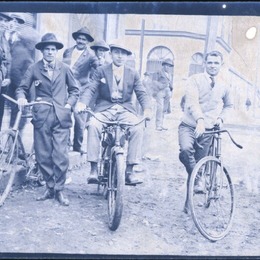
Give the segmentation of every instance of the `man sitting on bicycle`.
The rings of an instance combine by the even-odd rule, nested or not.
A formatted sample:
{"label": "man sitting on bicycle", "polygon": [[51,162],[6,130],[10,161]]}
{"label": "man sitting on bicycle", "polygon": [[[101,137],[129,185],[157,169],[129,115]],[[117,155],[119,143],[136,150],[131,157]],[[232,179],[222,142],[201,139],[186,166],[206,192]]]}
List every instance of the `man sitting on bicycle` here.
{"label": "man sitting on bicycle", "polygon": [[[190,177],[196,162],[207,155],[211,139],[211,135],[203,135],[204,131],[212,129],[216,125],[221,127],[226,116],[232,107],[232,103],[230,94],[230,90],[228,86],[218,78],[217,80],[216,78],[223,63],[223,57],[221,53],[217,51],[213,51],[206,54],[205,60],[204,64],[205,64],[206,71],[203,73],[193,75],[188,79],[186,87],[184,112],[181,124],[179,126],[179,142],[180,150],[179,159],[184,165],[188,174],[186,199],[184,208],[184,212],[188,213],[189,209],[188,198],[188,190]],[[202,148],[197,145],[198,143],[204,148]],[[202,188],[196,187],[197,191]],[[199,186],[199,181],[197,183]]]}
{"label": "man sitting on bicycle", "polygon": [[[109,45],[112,63],[99,67],[93,76],[93,80],[84,91],[76,107],[77,112],[83,111],[90,103],[96,92],[97,92],[97,96],[96,105],[94,111],[99,119],[104,120],[115,120],[126,121],[134,124],[138,122],[138,118],[132,102],[133,92],[134,91],[138,100],[144,111],[144,116],[150,118],[151,113],[150,106],[150,100],[140,79],[138,72],[131,68],[125,65],[128,57],[132,53],[122,42]],[[134,175],[133,166],[141,162],[142,154],[143,126],[139,125],[130,128],[130,133],[128,147],[126,174],[126,184],[136,184],[141,183]],[[88,131],[87,154],[88,160],[91,164],[90,176],[88,178],[88,183],[98,183],[98,169],[97,165],[99,157],[99,147],[102,128],[102,124],[96,119],[93,116],[89,122]]]}

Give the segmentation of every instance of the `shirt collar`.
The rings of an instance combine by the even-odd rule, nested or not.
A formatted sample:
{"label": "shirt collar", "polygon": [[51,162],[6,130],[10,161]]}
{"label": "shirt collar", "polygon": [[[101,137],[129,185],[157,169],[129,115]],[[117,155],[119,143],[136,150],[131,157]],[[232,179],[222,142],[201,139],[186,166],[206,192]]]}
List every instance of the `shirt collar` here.
{"label": "shirt collar", "polygon": [[51,62],[46,61],[43,57],[43,61],[44,65],[51,64],[55,65],[55,60]]}

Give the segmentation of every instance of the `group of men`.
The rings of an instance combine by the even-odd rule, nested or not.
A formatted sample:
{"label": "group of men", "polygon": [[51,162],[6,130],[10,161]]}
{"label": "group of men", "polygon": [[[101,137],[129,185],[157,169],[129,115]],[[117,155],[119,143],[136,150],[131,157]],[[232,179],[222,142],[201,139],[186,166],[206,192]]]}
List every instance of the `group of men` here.
{"label": "group of men", "polygon": [[[138,117],[133,99],[134,92],[142,108],[144,117],[151,119],[152,113],[149,89],[142,83],[139,73],[125,64],[132,53],[125,42],[119,39],[108,45],[103,40],[97,41],[89,47],[89,43],[94,42],[88,28],[84,27],[71,34],[76,43],[73,47],[66,49],[63,54],[63,62],[56,59],[57,52],[65,46],[51,33],[46,33],[34,47],[42,53],[42,59],[28,67],[15,91],[18,105],[22,107],[27,104],[28,94],[32,88],[36,99],[50,102],[52,106],[41,104],[35,105],[32,110],[32,123],[34,127],[34,140],[36,159],[46,182],[46,189],[43,195],[36,199],[40,201],[53,198],[57,199],[61,205],[69,206],[69,200],[63,193],[67,170],[69,165],[68,146],[73,114],[75,119],[74,129],[73,150],[83,153],[82,144],[83,136],[86,125],[86,114],[80,113],[90,106],[98,118],[105,120],[126,120],[134,124],[138,121]],[[214,51],[207,54],[205,58],[205,72],[191,76],[187,82],[183,119],[179,127],[180,160],[186,168],[188,174],[187,185],[192,171],[197,161],[206,155],[210,140],[203,134],[206,129],[212,128],[215,124],[222,125],[228,110],[232,107],[232,103],[228,87],[216,78],[223,63],[222,53]],[[162,71],[153,74],[150,86],[157,89],[153,94],[157,101],[156,122],[156,129],[160,131],[167,130],[163,125],[163,115],[169,107],[169,101],[171,97],[173,88],[173,80],[171,70],[174,65],[172,60],[166,59],[162,64]],[[135,184],[140,183],[132,168],[141,162],[144,129],[141,125],[130,128],[130,132],[126,165],[125,178],[126,184]],[[93,117],[88,122],[87,151],[87,157],[91,167],[88,183],[98,183],[98,166],[100,135],[103,125]],[[197,150],[195,143],[197,137],[205,149]],[[104,52],[109,52],[112,62],[106,62],[104,58]],[[189,212],[189,204],[186,198],[184,211]],[[1,94],[5,84],[4,79],[1,83]],[[94,54],[89,50],[94,50]]]}

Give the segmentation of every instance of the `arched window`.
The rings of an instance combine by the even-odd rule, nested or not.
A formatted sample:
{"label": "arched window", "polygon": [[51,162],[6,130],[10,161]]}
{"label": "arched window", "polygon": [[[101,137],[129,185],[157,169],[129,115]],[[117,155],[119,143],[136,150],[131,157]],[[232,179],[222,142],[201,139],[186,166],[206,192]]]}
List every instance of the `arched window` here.
{"label": "arched window", "polygon": [[204,72],[203,61],[204,60],[203,55],[201,52],[196,52],[198,53],[193,54],[191,58],[189,69],[189,75],[187,76],[191,76],[191,75],[199,73]]}
{"label": "arched window", "polygon": [[152,73],[157,71],[161,69],[162,65],[162,61],[168,58],[174,60],[174,56],[171,50],[168,48],[164,46],[157,46],[151,50],[148,54],[146,67],[146,71]]}

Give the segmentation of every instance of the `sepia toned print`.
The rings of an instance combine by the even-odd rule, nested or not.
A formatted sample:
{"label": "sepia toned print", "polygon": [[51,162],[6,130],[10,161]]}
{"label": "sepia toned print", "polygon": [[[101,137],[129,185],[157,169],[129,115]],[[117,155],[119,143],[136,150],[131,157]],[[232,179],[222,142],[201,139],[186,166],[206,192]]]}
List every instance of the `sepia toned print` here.
{"label": "sepia toned print", "polygon": [[[0,256],[23,254],[29,258],[32,254],[56,257],[63,253],[69,257],[102,258],[128,257],[132,259],[146,257],[202,257],[249,256],[258,257],[260,253],[259,217],[260,211],[259,196],[260,180],[259,176],[260,114],[260,35],[260,18],[254,15],[162,13],[90,12],[79,10],[70,12],[69,3],[67,12],[52,11],[12,10],[12,6],[0,14],[1,80],[0,117],[0,205]],[[213,130],[216,138],[219,128],[221,140],[216,146],[215,153],[209,154],[212,138],[207,133]],[[23,149],[5,141],[9,134],[24,145]],[[50,48],[55,54],[53,67],[49,70],[47,62]],[[112,124],[102,132],[102,127],[123,118],[129,125]],[[98,63],[97,47],[102,51],[102,62]],[[55,40],[46,40],[46,35],[54,35]],[[23,114],[19,124],[14,119]],[[37,101],[31,108],[25,104]],[[199,178],[204,181],[198,190]],[[62,93],[56,92],[58,84]],[[64,170],[59,175],[57,168]],[[55,129],[62,131],[62,136]]]}

